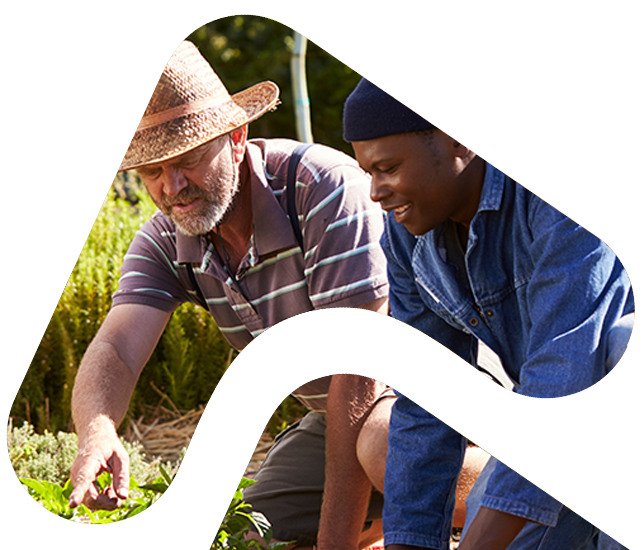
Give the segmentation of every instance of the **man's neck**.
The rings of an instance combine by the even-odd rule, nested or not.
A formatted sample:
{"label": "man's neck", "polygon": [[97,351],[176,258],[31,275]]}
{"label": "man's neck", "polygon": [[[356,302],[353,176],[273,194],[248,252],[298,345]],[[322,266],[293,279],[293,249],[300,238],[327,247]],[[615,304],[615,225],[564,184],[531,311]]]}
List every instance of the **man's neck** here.
{"label": "man's neck", "polygon": [[464,192],[469,199],[460,213],[458,219],[453,220],[457,222],[458,228],[459,238],[464,248],[466,248],[468,239],[469,227],[478,210],[485,176],[486,166],[486,162],[476,155],[461,174],[462,184]]}

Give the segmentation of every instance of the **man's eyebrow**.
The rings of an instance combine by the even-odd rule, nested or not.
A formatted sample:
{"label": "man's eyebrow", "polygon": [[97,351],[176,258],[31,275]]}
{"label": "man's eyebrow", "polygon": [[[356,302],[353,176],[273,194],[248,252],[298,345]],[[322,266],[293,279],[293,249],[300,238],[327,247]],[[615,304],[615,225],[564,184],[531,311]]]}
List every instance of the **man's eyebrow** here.
{"label": "man's eyebrow", "polygon": [[370,166],[373,168],[378,168],[381,166],[379,165],[390,163],[394,161],[394,157],[389,156],[387,157],[382,157],[375,159],[372,163],[371,161]]}
{"label": "man's eyebrow", "polygon": [[199,156],[203,156],[207,151],[208,149],[206,146],[209,144],[204,144],[200,146],[187,152],[181,157],[186,158],[191,158],[191,159]]}
{"label": "man's eyebrow", "polygon": [[141,166],[136,169],[139,172],[144,171],[142,172],[147,172],[149,173],[159,168],[161,166],[157,163],[153,164],[149,164]]}

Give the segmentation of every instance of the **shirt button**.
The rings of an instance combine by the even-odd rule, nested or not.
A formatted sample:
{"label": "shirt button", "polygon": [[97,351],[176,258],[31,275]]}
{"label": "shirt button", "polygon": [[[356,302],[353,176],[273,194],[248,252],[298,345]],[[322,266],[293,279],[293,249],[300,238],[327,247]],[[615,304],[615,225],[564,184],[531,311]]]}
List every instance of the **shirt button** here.
{"label": "shirt button", "polygon": [[474,318],[471,318],[469,322],[470,325],[474,327],[478,325],[478,319]]}

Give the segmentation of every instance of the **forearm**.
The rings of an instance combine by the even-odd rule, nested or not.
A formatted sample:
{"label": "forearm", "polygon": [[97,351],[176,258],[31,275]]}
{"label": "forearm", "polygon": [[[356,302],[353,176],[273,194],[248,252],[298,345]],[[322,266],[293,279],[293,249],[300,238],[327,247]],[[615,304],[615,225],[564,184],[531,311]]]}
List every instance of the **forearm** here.
{"label": "forearm", "polygon": [[464,537],[459,546],[459,550],[505,550],[516,537],[528,521],[524,518],[503,512],[484,507],[481,507]]}
{"label": "forearm", "polygon": [[115,431],[122,421],[128,409],[129,401],[137,379],[131,368],[125,364],[112,344],[101,340],[95,340],[89,347],[82,361],[76,378],[72,395],[72,417],[81,443],[94,431],[107,428],[111,425]]}
{"label": "forearm", "polygon": [[360,376],[348,375],[334,375],[329,392],[327,412],[325,488],[318,537],[318,547],[322,550],[326,548],[356,550],[367,512],[372,486],[358,459],[356,452],[356,444],[360,430],[377,396],[385,386],[374,380]]}
{"label": "forearm", "polygon": [[171,314],[151,307],[132,304],[122,304],[111,309],[94,339],[88,348],[81,362],[74,386],[72,397],[72,417],[81,442],[85,439],[87,429],[112,424],[115,430],[122,421],[127,411],[131,395],[143,367],[149,359],[169,319]]}

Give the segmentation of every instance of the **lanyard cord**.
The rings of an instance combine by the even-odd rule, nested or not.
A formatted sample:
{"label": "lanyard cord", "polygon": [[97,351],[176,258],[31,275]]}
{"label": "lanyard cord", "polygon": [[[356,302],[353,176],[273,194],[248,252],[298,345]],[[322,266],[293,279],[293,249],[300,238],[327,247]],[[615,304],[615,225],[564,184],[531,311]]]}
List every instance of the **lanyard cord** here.
{"label": "lanyard cord", "polygon": [[220,261],[223,265],[226,273],[233,283],[234,287],[251,307],[256,314],[259,315],[255,307],[245,294],[242,289],[230,265],[230,257],[224,245],[220,232],[219,223],[216,226],[216,233],[224,256],[223,261],[216,248],[215,251]]}

